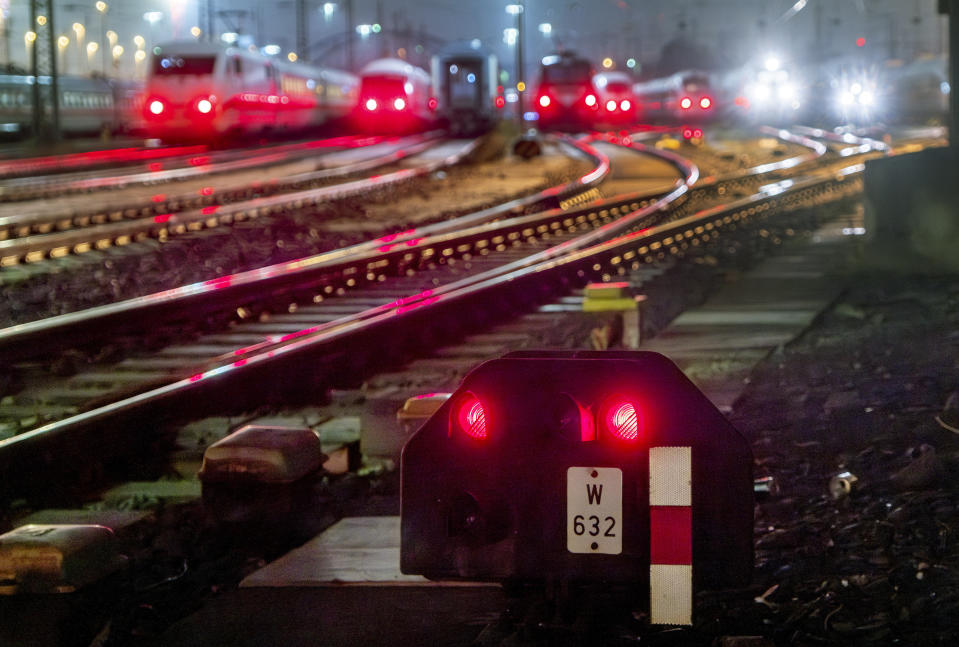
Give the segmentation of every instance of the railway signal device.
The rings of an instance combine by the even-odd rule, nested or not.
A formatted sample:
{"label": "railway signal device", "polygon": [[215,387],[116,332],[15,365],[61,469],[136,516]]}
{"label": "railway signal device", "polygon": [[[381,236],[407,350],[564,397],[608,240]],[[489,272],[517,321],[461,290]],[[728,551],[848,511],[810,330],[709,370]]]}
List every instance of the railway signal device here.
{"label": "railway signal device", "polygon": [[404,446],[401,467],[401,571],[434,579],[626,584],[649,596],[650,619],[655,624],[691,624],[693,591],[745,585],[751,575],[753,505],[752,458],[748,443],[670,360],[654,352],[543,352],[512,353],[480,365]]}

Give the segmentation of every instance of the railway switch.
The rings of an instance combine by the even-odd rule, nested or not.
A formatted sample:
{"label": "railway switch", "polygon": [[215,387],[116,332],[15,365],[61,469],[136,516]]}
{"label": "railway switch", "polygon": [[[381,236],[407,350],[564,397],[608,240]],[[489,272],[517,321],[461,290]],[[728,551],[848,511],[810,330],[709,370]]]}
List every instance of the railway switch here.
{"label": "railway switch", "polygon": [[753,505],[752,458],[748,443],[669,359],[652,351],[516,352],[480,365],[466,376],[459,388],[405,444],[401,464],[401,571],[434,579],[623,584],[647,596],[652,623],[690,624],[694,590],[744,586],[751,576]]}

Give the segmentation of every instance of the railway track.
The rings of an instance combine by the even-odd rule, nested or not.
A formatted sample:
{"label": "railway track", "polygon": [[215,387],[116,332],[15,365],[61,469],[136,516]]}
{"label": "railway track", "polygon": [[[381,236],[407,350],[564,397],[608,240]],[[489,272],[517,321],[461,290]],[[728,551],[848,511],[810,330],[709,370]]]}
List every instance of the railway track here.
{"label": "railway track", "polygon": [[[372,170],[402,163],[441,145],[431,138],[411,138],[400,142],[374,145],[360,154],[353,150],[330,154],[323,160],[306,162],[284,168],[289,173],[259,183],[246,178],[213,184],[204,179],[189,187],[175,187],[148,197],[142,196],[142,189],[130,195],[98,200],[93,204],[88,200],[59,205],[43,202],[37,205],[19,205],[0,210],[0,267],[60,257],[152,238],[163,240],[172,235],[242,221],[265,213],[317,204],[400,183],[457,162],[473,148],[465,142],[439,158],[411,160],[407,167],[366,180],[345,181]],[[189,169],[195,175],[202,176],[202,168]]]}
{"label": "railway track", "polygon": [[[530,290],[522,298],[536,301],[590,278],[611,278],[641,266],[691,254],[746,226],[755,227],[775,214],[786,213],[857,193],[859,168],[848,168],[850,159],[830,159],[794,179],[769,182],[770,175],[805,168],[815,158],[791,159],[696,186],[697,170],[667,153],[686,178],[665,196],[627,196],[578,209],[546,211],[466,228],[462,222],[446,231],[412,232],[370,245],[223,280],[147,300],[147,305],[224,321],[225,306],[197,305],[202,295],[229,296],[229,311],[253,321],[199,337],[194,344],[169,346],[148,357],[126,360],[106,371],[76,375],[69,386],[46,385],[54,394],[80,396],[59,410],[66,418],[33,428],[0,443],[0,468],[25,476],[39,469],[49,475],[59,439],[86,438],[97,451],[116,452],[115,434],[99,435],[133,420],[159,416],[188,401],[200,409],[235,406],[238,389],[253,388],[263,401],[300,397],[363,370],[368,361],[384,362],[383,347],[402,357],[405,338],[448,324],[449,317],[472,302],[510,305],[519,290]],[[67,337],[67,320],[0,332],[4,354]],[[730,187],[751,185],[766,182],[765,189],[729,202]],[[113,317],[140,320],[145,316],[127,303],[127,313]],[[270,292],[271,299],[249,302],[251,292]],[[280,385],[267,377],[282,373],[287,376]],[[826,151],[815,146],[817,160]],[[485,316],[495,316],[495,304]]]}

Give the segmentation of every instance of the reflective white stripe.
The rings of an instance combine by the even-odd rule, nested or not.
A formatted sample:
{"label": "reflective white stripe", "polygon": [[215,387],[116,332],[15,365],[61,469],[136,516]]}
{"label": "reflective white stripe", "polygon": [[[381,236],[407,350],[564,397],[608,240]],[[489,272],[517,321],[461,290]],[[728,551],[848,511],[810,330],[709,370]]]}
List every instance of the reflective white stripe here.
{"label": "reflective white stripe", "polygon": [[650,565],[650,601],[651,623],[669,625],[692,625],[692,567],[688,565]]}
{"label": "reflective white stripe", "polygon": [[691,447],[651,447],[649,451],[650,483],[650,489],[649,493],[650,505],[665,506],[691,506]]}

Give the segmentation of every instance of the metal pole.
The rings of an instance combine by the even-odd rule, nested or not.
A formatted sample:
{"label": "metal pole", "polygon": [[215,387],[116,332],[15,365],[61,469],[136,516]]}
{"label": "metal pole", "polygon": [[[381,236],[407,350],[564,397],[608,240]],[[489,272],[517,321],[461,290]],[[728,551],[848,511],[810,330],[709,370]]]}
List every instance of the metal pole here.
{"label": "metal pole", "polygon": [[523,92],[517,92],[517,100],[518,120],[521,133],[523,132],[525,123],[525,116],[523,96],[526,90],[523,53],[524,31],[523,29],[525,8],[523,4],[523,0],[518,0],[519,10],[516,15],[517,17],[517,53],[516,62],[517,84],[522,83],[524,88]]}
{"label": "metal pole", "polygon": [[345,14],[346,24],[347,69],[351,72],[355,71],[354,51],[353,42],[354,33],[353,18],[353,0],[346,0],[346,10]]}
{"label": "metal pole", "polygon": [[308,34],[307,0],[296,0],[296,52],[298,56],[305,57],[307,48]]}
{"label": "metal pole", "polygon": [[949,28],[949,81],[951,90],[949,94],[949,139],[950,147],[955,151],[959,146],[959,106],[959,61],[959,16],[955,15],[959,12],[959,0],[942,0],[939,10],[948,13]]}

